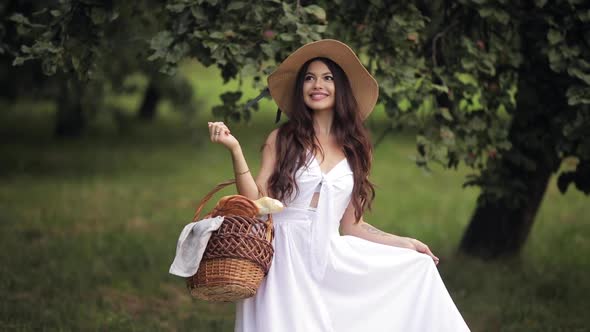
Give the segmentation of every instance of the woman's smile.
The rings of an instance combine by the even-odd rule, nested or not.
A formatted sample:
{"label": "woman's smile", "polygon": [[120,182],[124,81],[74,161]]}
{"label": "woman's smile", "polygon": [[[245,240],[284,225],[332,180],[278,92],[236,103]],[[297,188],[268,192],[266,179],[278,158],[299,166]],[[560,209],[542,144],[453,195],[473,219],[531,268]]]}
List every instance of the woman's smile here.
{"label": "woman's smile", "polygon": [[323,92],[314,92],[310,94],[311,99],[315,101],[319,101],[324,99],[325,98],[329,96],[327,93]]}

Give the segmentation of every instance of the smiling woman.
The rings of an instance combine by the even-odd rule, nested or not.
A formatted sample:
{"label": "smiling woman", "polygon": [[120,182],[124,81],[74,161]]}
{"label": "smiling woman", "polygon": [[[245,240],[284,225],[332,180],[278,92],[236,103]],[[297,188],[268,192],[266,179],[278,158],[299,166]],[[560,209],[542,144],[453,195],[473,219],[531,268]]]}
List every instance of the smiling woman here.
{"label": "smiling woman", "polygon": [[438,259],[425,244],[417,240],[382,232],[363,220],[363,213],[370,208],[375,195],[373,184],[368,180],[372,162],[372,146],[363,122],[376,104],[379,86],[348,46],[335,40],[323,40],[305,45],[289,56],[268,79],[270,93],[289,120],[270,133],[262,150],[262,166],[256,178],[250,173],[239,143],[223,122],[209,123],[211,141],[228,147],[232,155],[238,193],[255,200],[259,193],[281,200],[287,208],[272,215],[275,227],[274,255],[270,271],[254,297],[237,302],[235,331],[324,331],[328,332],[367,331],[439,331],[460,332],[469,330],[449,295],[436,268]]}

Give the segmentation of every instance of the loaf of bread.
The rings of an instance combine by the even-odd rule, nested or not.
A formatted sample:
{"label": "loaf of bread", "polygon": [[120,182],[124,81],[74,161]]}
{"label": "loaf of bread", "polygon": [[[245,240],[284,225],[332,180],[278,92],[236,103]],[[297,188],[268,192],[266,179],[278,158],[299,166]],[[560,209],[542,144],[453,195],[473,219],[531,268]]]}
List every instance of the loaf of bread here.
{"label": "loaf of bread", "polygon": [[220,199],[210,214],[211,217],[222,216],[235,215],[247,217],[255,217],[258,215],[262,215],[274,213],[281,211],[284,207],[280,201],[267,197],[263,197],[257,200],[252,201],[241,195],[232,195],[228,196],[225,196]]}

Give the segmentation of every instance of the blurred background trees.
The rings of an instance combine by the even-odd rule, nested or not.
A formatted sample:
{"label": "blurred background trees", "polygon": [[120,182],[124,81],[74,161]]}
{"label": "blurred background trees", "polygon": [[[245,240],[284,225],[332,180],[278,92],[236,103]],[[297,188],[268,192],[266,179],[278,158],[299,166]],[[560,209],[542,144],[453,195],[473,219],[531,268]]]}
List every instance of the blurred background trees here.
{"label": "blurred background trees", "polygon": [[[572,184],[585,193],[590,192],[590,4],[583,0],[529,1],[484,0],[434,1],[417,0],[394,4],[378,0],[366,1],[348,0],[311,2],[293,1],[180,0],[119,2],[88,0],[63,0],[56,2],[8,1],[0,7],[2,18],[1,41],[3,82],[11,82],[2,93],[13,98],[36,91],[57,103],[55,134],[59,136],[74,136],[82,134],[89,118],[96,112],[117,112],[101,103],[106,89],[122,93],[131,88],[124,83],[131,73],[145,75],[149,82],[137,118],[152,120],[159,99],[170,98],[179,110],[194,111],[190,86],[177,72],[177,63],[187,58],[195,58],[205,66],[217,65],[224,80],[251,78],[258,89],[264,88],[266,77],[284,57],[304,43],[322,38],[338,38],[353,47],[380,84],[380,100],[391,122],[389,131],[408,128],[416,131],[416,165],[427,169],[434,163],[453,169],[462,164],[475,170],[464,184],[480,186],[481,193],[470,223],[460,244],[461,251],[484,258],[516,255],[527,238],[551,176],[559,172],[559,189],[563,192]],[[223,104],[213,108],[214,114],[227,120],[249,120],[251,113],[243,108],[240,91],[222,96]],[[570,168],[561,167],[565,159]]]}
{"label": "blurred background trees", "polygon": [[[3,22],[6,33],[3,41],[4,57],[10,58],[16,66],[7,74],[14,86],[28,86],[18,73],[27,72],[44,73],[48,78],[36,80],[36,84],[46,88],[43,97],[54,100],[58,104],[55,125],[55,134],[59,137],[75,137],[83,134],[89,120],[99,112],[110,112],[123,128],[128,121],[119,110],[103,103],[106,91],[122,94],[133,92],[138,88],[125,82],[133,74],[143,74],[150,82],[145,92],[144,100],[137,112],[138,118],[145,120],[153,119],[158,102],[163,99],[169,99],[178,111],[194,112],[192,88],[184,77],[161,74],[155,65],[148,60],[150,39],[163,27],[166,20],[166,9],[157,1],[138,1],[115,4],[108,1],[58,1],[41,3],[23,0],[5,2],[3,10]],[[30,90],[21,89],[20,93],[30,95]]]}

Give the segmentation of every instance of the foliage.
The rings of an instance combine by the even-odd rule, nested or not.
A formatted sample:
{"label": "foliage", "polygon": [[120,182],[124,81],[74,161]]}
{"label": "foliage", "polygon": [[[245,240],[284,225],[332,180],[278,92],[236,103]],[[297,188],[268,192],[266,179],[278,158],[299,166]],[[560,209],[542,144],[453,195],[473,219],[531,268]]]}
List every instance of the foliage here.
{"label": "foliage", "polygon": [[384,2],[374,1],[372,6],[363,6],[360,2],[349,8],[345,15],[337,17],[338,21],[334,25],[333,35],[346,35],[355,48],[363,50],[370,68],[376,75],[381,87],[380,97],[391,120],[392,127],[408,127],[418,129],[418,152],[416,163],[420,166],[427,166],[429,162],[437,162],[449,167],[456,167],[461,159],[470,167],[482,167],[486,157],[491,154],[495,156],[499,148],[509,148],[510,144],[506,138],[509,117],[507,110],[514,108],[514,74],[496,72],[496,65],[514,65],[506,62],[515,61],[510,57],[498,64],[496,53],[501,52],[507,41],[491,41],[487,47],[482,36],[472,33],[472,22],[461,19],[470,14],[463,7],[443,8],[435,2],[428,7],[419,8],[415,3],[405,3],[392,6]]}
{"label": "foliage", "polygon": [[[456,167],[461,161],[480,172],[469,178],[467,184],[481,185],[489,198],[508,195],[517,200],[528,194],[526,186],[517,179],[509,184],[497,166],[502,158],[508,158],[521,167],[532,169],[544,162],[543,158],[533,159],[530,154],[514,145],[534,147],[560,159],[573,156],[583,162],[590,159],[589,75],[590,43],[589,21],[590,9],[583,1],[537,1],[530,5],[525,2],[466,0],[455,2],[431,1],[413,1],[392,5],[386,2],[375,0],[368,7],[358,0],[326,2],[326,12],[337,14],[329,18],[328,36],[339,36],[362,52],[365,61],[380,83],[380,97],[391,120],[392,129],[401,126],[418,129],[416,164],[426,167],[432,161],[447,167]],[[566,87],[568,104],[557,110],[517,109],[517,89],[525,61],[536,55],[542,59],[538,61],[549,67]],[[525,113],[529,122],[522,132],[510,132],[515,112]],[[551,118],[557,129],[549,131],[536,126],[538,118]],[[583,167],[575,176],[570,174],[571,181],[583,182]],[[565,179],[561,188],[568,187]]]}
{"label": "foliage", "polygon": [[[139,51],[121,63],[123,67],[131,67],[145,58],[155,62],[162,73],[173,74],[182,58],[193,57],[203,64],[219,66],[224,81],[251,77],[258,88],[264,88],[264,79],[284,57],[301,44],[326,37],[337,38],[350,44],[380,83],[380,97],[391,122],[391,130],[404,127],[418,129],[416,164],[427,169],[432,162],[454,169],[462,162],[477,171],[466,183],[483,186],[491,196],[526,195],[526,186],[517,180],[508,186],[496,167],[505,158],[525,169],[533,169],[542,161],[521,148],[523,144],[561,159],[574,156],[582,165],[590,160],[589,114],[590,96],[590,12],[587,4],[580,0],[537,1],[533,2],[497,0],[425,1],[417,0],[393,4],[380,0],[365,1],[351,0],[326,1],[310,5],[305,2],[269,0],[252,3],[236,0],[168,0],[164,8],[148,0],[135,3],[122,3],[64,0],[54,9],[45,8],[29,17],[17,14],[11,17],[22,33],[37,31],[32,45],[24,46],[14,63],[40,58],[47,74],[60,70],[77,73],[81,79],[116,76],[117,70],[107,74],[116,52],[124,43],[115,37],[127,26],[133,32],[123,37],[138,36],[144,47],[136,47]],[[518,87],[524,78],[520,76],[532,56],[543,71],[548,67],[565,87],[567,102],[560,110],[517,109]],[[222,97],[223,104],[214,108],[214,115],[233,120],[250,119],[250,112],[242,109],[240,92],[231,92]],[[520,131],[511,133],[515,114],[525,114],[530,123]],[[584,182],[581,167],[561,180],[563,191],[570,182]],[[534,126],[538,117],[550,117],[555,124],[555,131]],[[138,17],[131,14],[138,11],[144,13]]]}
{"label": "foliage", "polygon": [[[178,62],[188,56],[194,57],[200,62],[207,66],[214,64],[219,67],[224,81],[237,78],[241,81],[243,77],[251,77],[260,90],[265,86],[264,79],[273,70],[274,66],[296,48],[305,43],[319,39],[326,28],[326,14],[322,8],[316,5],[302,6],[298,3],[269,0],[250,3],[243,1],[202,0],[198,1],[174,0],[168,2],[166,7],[170,16],[170,23],[166,29],[158,33],[151,41],[152,54],[150,60],[162,60],[164,64],[161,70],[166,73],[173,73]],[[242,94],[235,92],[222,97],[223,104],[214,108],[214,112],[217,116],[238,120],[243,117],[249,119],[249,110],[242,110],[238,102]]]}

